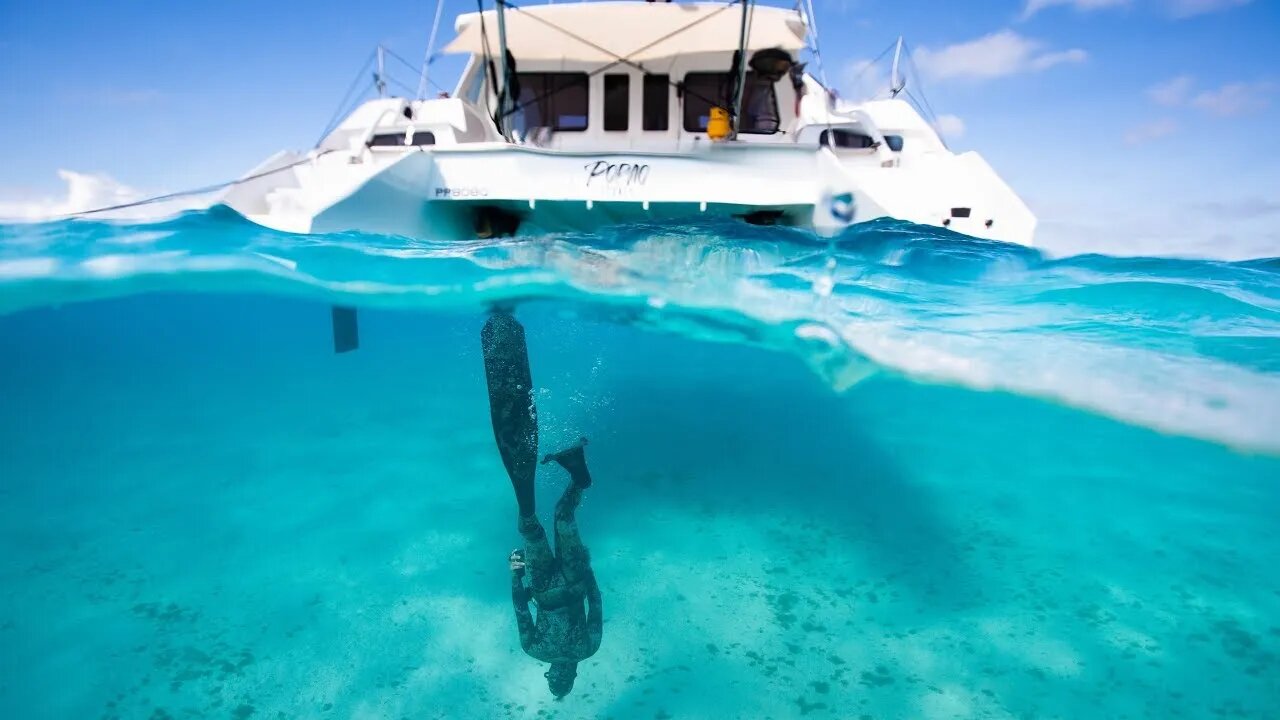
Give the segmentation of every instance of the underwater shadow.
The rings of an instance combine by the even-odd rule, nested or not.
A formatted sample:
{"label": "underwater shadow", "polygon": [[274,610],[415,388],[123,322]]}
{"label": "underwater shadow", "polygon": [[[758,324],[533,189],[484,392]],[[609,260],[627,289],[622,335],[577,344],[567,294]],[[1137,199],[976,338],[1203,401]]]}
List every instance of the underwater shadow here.
{"label": "underwater shadow", "polygon": [[[780,363],[765,361],[770,385],[720,384],[677,377],[655,382],[634,378],[611,388],[613,413],[607,437],[593,443],[592,462],[603,482],[596,484],[597,501],[583,511],[592,516],[591,524],[601,528],[634,527],[635,508],[659,506],[656,512],[673,511],[754,516],[787,555],[775,559],[778,568],[837,559],[850,548],[858,547],[875,576],[863,579],[906,590],[924,605],[943,610],[958,610],[980,602],[980,584],[967,566],[955,530],[937,509],[939,499],[905,472],[902,464],[859,427],[858,390],[843,396],[834,395],[793,358],[779,356]],[[635,447],[653,449],[638,456]]]}

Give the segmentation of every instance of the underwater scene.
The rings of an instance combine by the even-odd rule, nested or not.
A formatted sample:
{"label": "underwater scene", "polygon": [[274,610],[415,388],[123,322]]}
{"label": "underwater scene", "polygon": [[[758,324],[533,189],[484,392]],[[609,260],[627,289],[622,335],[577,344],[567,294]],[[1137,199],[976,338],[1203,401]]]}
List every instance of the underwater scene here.
{"label": "underwater scene", "polygon": [[631,225],[602,232],[449,243],[353,233],[300,237],[264,229],[217,208],[157,221],[0,224],[0,718],[408,718],[815,718],[1275,718],[1280,701],[1280,259],[1233,262],[1081,256],[1064,258],[890,220],[857,226],[829,242],[801,230],[730,223]]}

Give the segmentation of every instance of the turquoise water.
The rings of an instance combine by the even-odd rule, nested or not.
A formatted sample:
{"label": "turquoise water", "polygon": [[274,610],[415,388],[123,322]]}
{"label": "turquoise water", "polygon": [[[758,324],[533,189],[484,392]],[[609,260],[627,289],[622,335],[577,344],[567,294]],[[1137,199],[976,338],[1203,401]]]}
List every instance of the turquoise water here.
{"label": "turquoise water", "polygon": [[[82,222],[0,226],[0,717],[25,718],[1125,718],[1276,717],[1280,683],[1280,260],[1229,263],[1088,256],[1063,259],[888,221],[857,228],[831,245],[798,231],[725,225],[630,227],[606,233],[453,245],[355,234],[303,237],[273,233],[216,210],[145,224]],[[505,557],[519,543],[511,490],[492,441],[478,338],[489,305],[510,302],[526,327],[545,451],[587,434],[594,483],[578,516],[605,599],[604,642],[563,702],[548,693],[541,664],[520,653]],[[361,350],[332,354],[328,304],[360,307]],[[538,480],[544,520],[565,478],[549,469]]]}

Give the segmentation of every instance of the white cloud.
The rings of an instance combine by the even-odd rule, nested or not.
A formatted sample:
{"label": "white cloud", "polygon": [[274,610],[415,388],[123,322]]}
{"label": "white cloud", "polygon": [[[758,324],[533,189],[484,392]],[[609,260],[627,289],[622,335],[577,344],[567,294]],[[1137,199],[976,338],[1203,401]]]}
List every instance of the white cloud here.
{"label": "white cloud", "polygon": [[1076,48],[1063,51],[1042,54],[1032,58],[1029,64],[1030,68],[1037,71],[1047,69],[1058,64],[1069,63],[1081,63],[1087,60],[1088,55],[1084,50]]}
{"label": "white cloud", "polygon": [[1220,117],[1234,116],[1265,107],[1268,103],[1267,96],[1273,88],[1272,83],[1261,81],[1259,82],[1236,82],[1226,84],[1214,90],[1203,91],[1190,99],[1190,105]]}
{"label": "white cloud", "polygon": [[1174,18],[1179,19],[1217,12],[1249,4],[1252,0],[1167,0],[1167,12]]}
{"label": "white cloud", "polygon": [[1027,38],[1007,28],[972,41],[950,45],[938,50],[923,48],[916,52],[915,60],[922,72],[934,80],[957,79],[988,79],[1041,70],[1063,63],[1079,63],[1087,59],[1087,53],[1080,49],[1044,53],[1042,42]]}
{"label": "white cloud", "polygon": [[957,116],[949,114],[943,114],[936,118],[935,127],[939,134],[945,137],[954,139],[961,137],[965,133],[966,127],[964,121]]}
{"label": "white cloud", "polygon": [[1150,87],[1146,92],[1147,96],[1158,104],[1171,107],[1183,105],[1189,98],[1194,82],[1193,78],[1188,75],[1181,75]]}
{"label": "white cloud", "polygon": [[67,185],[66,197],[38,197],[0,201],[0,218],[27,220],[49,219],[97,208],[132,202],[144,198],[142,193],[105,175],[83,173],[67,170],[58,170],[58,175]]}
{"label": "white cloud", "polygon": [[[60,169],[57,174],[67,185],[65,197],[40,196],[32,193],[21,193],[19,197],[0,199],[0,220],[38,221],[62,218],[72,214],[135,202],[148,197],[144,192],[124,184],[104,174],[92,174]],[[207,208],[215,197],[212,192],[201,195],[188,195],[93,216],[105,219],[156,219],[169,216],[185,210]]]}
{"label": "white cloud", "polygon": [[1275,88],[1274,83],[1268,81],[1238,82],[1227,83],[1215,89],[1208,89],[1197,92],[1193,78],[1187,75],[1182,75],[1154,85],[1147,89],[1146,94],[1155,103],[1169,107],[1190,106],[1220,117],[1234,116],[1266,107],[1269,102],[1269,96]]}
{"label": "white cloud", "polygon": [[[1249,4],[1253,0],[1162,0],[1165,13],[1175,19],[1182,19],[1231,9]],[[1024,21],[1045,10],[1056,7],[1069,7],[1078,12],[1085,12],[1129,6],[1133,0],[1026,0],[1019,19]]]}
{"label": "white cloud", "polygon": [[1135,126],[1125,133],[1124,139],[1127,144],[1139,144],[1169,136],[1175,133],[1178,129],[1177,123],[1171,119],[1165,118]]}
{"label": "white cloud", "polygon": [[1078,11],[1091,11],[1101,9],[1128,5],[1131,0],[1027,0],[1020,19],[1025,20],[1043,10],[1056,6],[1069,6]]}

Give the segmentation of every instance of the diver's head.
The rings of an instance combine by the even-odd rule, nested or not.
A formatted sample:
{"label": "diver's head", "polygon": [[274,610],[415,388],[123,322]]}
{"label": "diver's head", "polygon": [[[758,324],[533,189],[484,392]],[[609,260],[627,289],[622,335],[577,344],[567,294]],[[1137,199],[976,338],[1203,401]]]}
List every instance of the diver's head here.
{"label": "diver's head", "polygon": [[576,676],[577,662],[572,662],[552,663],[549,669],[544,675],[547,679],[549,691],[558,699],[562,698],[572,690]]}

